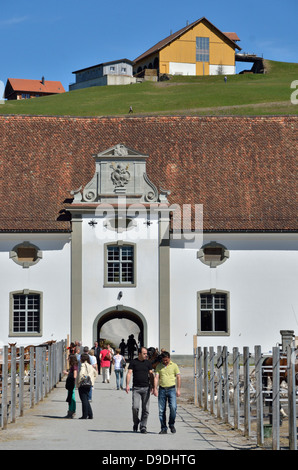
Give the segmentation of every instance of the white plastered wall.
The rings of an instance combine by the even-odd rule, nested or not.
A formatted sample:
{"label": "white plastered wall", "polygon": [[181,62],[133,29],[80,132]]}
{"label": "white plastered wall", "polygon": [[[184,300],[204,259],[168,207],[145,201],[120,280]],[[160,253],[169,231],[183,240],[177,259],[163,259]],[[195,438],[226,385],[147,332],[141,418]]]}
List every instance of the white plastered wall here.
{"label": "white plastered wall", "polygon": [[197,336],[198,346],[220,346],[237,347],[261,345],[263,351],[268,351],[281,341],[280,330],[293,330],[298,336],[298,297],[297,293],[298,273],[298,243],[296,235],[286,234],[239,234],[235,235],[215,234],[209,236],[204,236],[204,244],[210,241],[216,241],[224,245],[230,251],[230,258],[217,268],[211,268],[200,261],[197,257],[197,249],[194,245],[177,241],[171,243],[171,353],[179,355],[191,355],[193,351],[193,335],[197,335],[197,295],[199,291],[214,289],[230,292],[230,336]]}
{"label": "white plastered wall", "polygon": [[209,75],[234,75],[236,72],[236,67],[231,65],[219,65],[221,64],[215,65],[211,65],[210,63],[209,68]]}
{"label": "white plastered wall", "polygon": [[196,64],[188,63],[182,63],[170,62],[169,65],[169,73],[172,75],[186,75],[195,76],[196,74]]}
{"label": "white plastered wall", "polygon": [[[19,346],[40,344],[46,341],[66,339],[70,331],[70,234],[25,234],[3,234],[0,238],[0,259],[2,270],[0,286],[0,340],[2,344],[15,343]],[[43,300],[42,307],[42,334],[38,336],[23,336],[15,335],[9,336],[9,302],[10,292],[29,290],[41,292]],[[13,261],[9,256],[14,247],[24,241],[28,241],[37,246],[42,253],[42,258],[38,263],[28,268],[24,268]]]}

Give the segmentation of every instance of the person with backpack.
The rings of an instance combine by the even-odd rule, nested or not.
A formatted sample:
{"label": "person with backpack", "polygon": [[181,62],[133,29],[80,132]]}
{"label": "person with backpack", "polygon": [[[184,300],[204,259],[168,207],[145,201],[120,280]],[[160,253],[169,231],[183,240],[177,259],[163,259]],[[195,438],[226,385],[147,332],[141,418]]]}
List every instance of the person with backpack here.
{"label": "person with backpack", "polygon": [[81,367],[78,376],[78,390],[82,405],[82,417],[78,419],[93,419],[93,412],[90,404],[89,397],[89,393],[94,383],[97,376],[97,372],[95,368],[90,364],[90,356],[86,353],[81,354]]}
{"label": "person with backpack", "polygon": [[117,390],[121,389],[122,391],[123,389],[123,385],[124,371],[126,366],[126,362],[124,356],[120,354],[120,350],[118,347],[115,351],[116,353],[113,357],[113,362],[116,379],[116,382]]}
{"label": "person with backpack", "polygon": [[110,345],[108,344],[103,348],[100,353],[100,362],[103,378],[102,382],[105,383],[109,383],[110,381],[110,367],[112,358],[112,354],[110,350]]}

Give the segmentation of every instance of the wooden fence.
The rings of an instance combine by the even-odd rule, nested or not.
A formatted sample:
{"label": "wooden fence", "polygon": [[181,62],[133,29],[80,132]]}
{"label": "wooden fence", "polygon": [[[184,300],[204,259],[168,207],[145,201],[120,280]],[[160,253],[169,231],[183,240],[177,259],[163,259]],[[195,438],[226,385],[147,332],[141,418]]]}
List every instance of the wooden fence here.
{"label": "wooden fence", "polygon": [[63,372],[66,368],[67,353],[66,344],[66,340],[45,345],[35,346],[31,346],[27,348],[12,346],[5,346],[1,349],[0,364],[0,425],[1,429],[6,429],[8,424],[16,422],[16,418],[23,416],[25,407],[31,408],[44,399],[62,378]]}
{"label": "wooden fence", "polygon": [[[277,346],[272,348],[272,366],[263,365],[266,356],[262,354],[261,346],[255,346],[252,352],[245,346],[242,351],[235,347],[230,354],[227,347],[221,345],[216,350],[212,347],[194,347],[194,403],[217,417],[241,432],[248,437],[255,437],[258,445],[268,447],[274,450],[285,448],[292,450],[297,450],[296,399],[296,381],[295,368],[296,350],[289,345],[284,352]],[[265,373],[270,376],[269,387],[264,388],[263,378]],[[285,372],[287,376],[287,382],[281,380]],[[284,356],[287,360],[282,360]]]}

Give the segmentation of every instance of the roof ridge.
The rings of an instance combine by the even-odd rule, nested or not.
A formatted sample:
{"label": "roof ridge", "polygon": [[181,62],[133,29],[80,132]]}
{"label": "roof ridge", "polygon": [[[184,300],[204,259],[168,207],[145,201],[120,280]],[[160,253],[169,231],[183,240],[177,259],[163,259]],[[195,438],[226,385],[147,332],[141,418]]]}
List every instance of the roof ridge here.
{"label": "roof ridge", "polygon": [[241,50],[241,48],[230,38],[222,31],[214,25],[204,16],[185,26],[174,33],[161,40],[154,45],[135,59],[134,58],[134,62],[139,61],[140,59],[145,57],[161,49],[167,45],[175,39],[177,39],[180,35],[185,33],[187,31],[192,28],[197,24],[204,20],[206,21],[213,27],[227,38],[230,42],[234,43],[237,48]]}

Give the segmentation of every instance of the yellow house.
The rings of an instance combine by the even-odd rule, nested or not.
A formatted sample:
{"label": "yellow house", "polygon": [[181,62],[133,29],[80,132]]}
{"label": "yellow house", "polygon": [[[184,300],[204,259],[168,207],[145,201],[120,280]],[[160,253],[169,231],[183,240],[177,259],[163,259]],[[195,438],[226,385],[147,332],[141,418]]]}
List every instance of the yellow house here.
{"label": "yellow house", "polygon": [[202,75],[235,74],[235,49],[242,49],[236,44],[239,39],[236,33],[224,33],[214,26],[211,22],[204,17],[186,26],[175,33],[162,40],[134,60],[134,73],[138,73],[147,68],[152,69],[157,69],[159,74]]}

